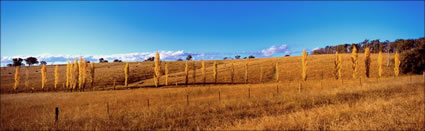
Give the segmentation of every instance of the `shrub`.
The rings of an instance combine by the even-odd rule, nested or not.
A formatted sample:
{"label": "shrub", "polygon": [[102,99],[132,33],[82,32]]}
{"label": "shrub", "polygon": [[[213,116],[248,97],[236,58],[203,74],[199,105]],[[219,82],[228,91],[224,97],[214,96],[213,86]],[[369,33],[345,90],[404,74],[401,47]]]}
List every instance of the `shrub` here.
{"label": "shrub", "polygon": [[22,61],[24,60],[21,58],[14,58],[12,59],[13,63],[13,66],[19,66],[23,65]]}
{"label": "shrub", "polygon": [[189,54],[186,58],[187,61],[193,60],[191,59],[194,58],[190,55]]}
{"label": "shrub", "polygon": [[38,58],[32,57],[27,57],[25,60],[25,61],[28,65],[29,66],[33,65],[34,64],[38,64],[39,63],[37,59]]}
{"label": "shrub", "polygon": [[400,68],[403,73],[407,73],[411,72],[412,73],[419,74],[423,72],[425,68],[425,49],[423,48],[415,48],[401,53],[401,63]]}

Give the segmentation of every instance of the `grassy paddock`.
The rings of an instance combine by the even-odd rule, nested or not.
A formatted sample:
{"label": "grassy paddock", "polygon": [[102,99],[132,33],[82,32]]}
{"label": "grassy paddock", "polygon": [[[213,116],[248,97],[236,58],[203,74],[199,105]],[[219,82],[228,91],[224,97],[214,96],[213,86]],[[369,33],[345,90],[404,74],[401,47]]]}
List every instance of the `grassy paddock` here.
{"label": "grassy paddock", "polygon": [[[50,92],[7,94],[1,94],[1,129],[37,129],[50,130],[57,129],[90,130],[133,129],[230,129],[303,129],[310,130],[329,129],[333,130],[352,129],[364,130],[369,129],[391,130],[398,129],[424,130],[424,82],[422,76],[414,75],[411,81],[409,75],[397,78],[363,79],[361,86],[359,80],[351,80],[337,81],[332,79],[312,80],[303,83],[300,90],[298,81],[282,81],[278,83],[226,85],[208,85],[204,86],[194,85],[184,88],[144,88],[125,90],[115,90],[84,92]],[[59,121],[55,123],[55,107],[59,107]]]}

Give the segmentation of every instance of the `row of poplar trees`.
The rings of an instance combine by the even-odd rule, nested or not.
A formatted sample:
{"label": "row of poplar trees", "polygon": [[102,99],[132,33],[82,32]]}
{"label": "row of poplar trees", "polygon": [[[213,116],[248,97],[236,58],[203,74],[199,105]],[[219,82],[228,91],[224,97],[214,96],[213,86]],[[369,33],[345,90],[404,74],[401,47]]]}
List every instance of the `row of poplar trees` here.
{"label": "row of poplar trees", "polygon": [[[95,70],[94,63],[90,63],[90,69],[88,70],[88,64],[86,60],[80,57],[79,62],[76,57],[75,62],[67,62],[66,75],[66,83],[62,86],[72,90],[80,89],[78,90],[84,90],[88,86],[88,82],[93,88],[94,86]],[[159,87],[161,74],[160,70],[161,65],[160,56],[157,51],[155,55],[154,68],[154,73],[153,78],[155,87]],[[351,55],[353,78],[355,80],[358,76],[358,55],[357,50],[355,46],[353,46]],[[334,73],[337,80],[342,78],[342,60],[341,55],[336,51],[334,65],[335,63],[335,69]],[[308,54],[304,48],[301,59],[302,68],[301,75],[303,81],[307,81],[307,60]],[[368,77],[370,76],[370,67],[371,63],[370,52],[369,48],[367,47],[364,52],[365,56],[365,76]],[[46,65],[43,64],[41,70],[42,81],[41,86],[42,90],[46,87],[47,77],[47,72]],[[399,73],[400,60],[398,52],[396,52],[394,60],[394,75],[397,77]],[[378,76],[381,77],[383,73],[382,65],[383,61],[382,53],[383,52],[379,51],[378,56]],[[15,77],[15,81],[14,90],[16,91],[19,86],[20,80],[20,67],[16,67]],[[129,73],[129,63],[127,62],[124,68],[125,80],[125,87],[128,87]],[[205,84],[206,80],[206,70],[205,61],[201,60],[202,66],[201,70],[203,83]],[[55,78],[54,88],[57,89],[59,82],[59,76],[58,65],[56,65],[55,70]],[[185,84],[188,85],[189,75],[189,64],[186,60],[185,67]],[[213,66],[213,75],[214,83],[217,83],[217,63],[218,62],[214,61]],[[168,78],[169,72],[167,63],[165,63],[165,85],[168,86]],[[245,74],[244,81],[246,85],[248,82],[248,63],[245,63]],[[278,69],[279,63],[275,63],[275,77],[277,83],[279,79],[279,73]],[[234,65],[232,62],[231,67],[231,83],[234,83],[234,78],[235,72]],[[264,67],[260,66],[260,82],[262,82],[263,76],[263,68]],[[26,75],[26,79],[25,86],[28,87],[28,82],[29,72],[27,68]],[[197,75],[193,74],[193,78],[195,80]],[[194,67],[194,74],[196,72]]]}

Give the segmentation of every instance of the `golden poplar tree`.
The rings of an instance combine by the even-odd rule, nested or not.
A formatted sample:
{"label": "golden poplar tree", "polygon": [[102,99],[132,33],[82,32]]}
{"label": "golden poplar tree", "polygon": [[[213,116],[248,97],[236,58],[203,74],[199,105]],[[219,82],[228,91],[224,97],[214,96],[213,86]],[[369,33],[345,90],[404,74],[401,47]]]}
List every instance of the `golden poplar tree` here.
{"label": "golden poplar tree", "polygon": [[69,68],[70,70],[70,63],[68,60],[66,67],[66,87],[69,88],[69,83],[70,73]]}
{"label": "golden poplar tree", "polygon": [[335,62],[334,60],[335,69],[335,78],[337,79],[341,79],[342,74],[341,71],[342,66],[341,59],[341,54],[340,56],[336,50],[335,57]]}
{"label": "golden poplar tree", "polygon": [[165,86],[168,86],[168,78],[169,72],[168,67],[168,63],[165,63]]}
{"label": "golden poplar tree", "polygon": [[86,87],[87,79],[87,63],[86,59],[83,59],[83,75],[82,79],[83,77],[82,81],[83,83],[82,87],[85,88]]}
{"label": "golden poplar tree", "polygon": [[400,60],[398,52],[396,52],[394,58],[394,71],[395,77],[398,77],[399,73]]}
{"label": "golden poplar tree", "polygon": [[127,61],[126,64],[124,68],[125,82],[125,87],[128,88],[128,84],[129,72],[129,64]]}
{"label": "golden poplar tree", "polygon": [[368,77],[369,79],[370,75],[370,63],[371,65],[370,51],[369,47],[366,47],[365,52],[365,71],[366,69],[365,73],[366,77]]}
{"label": "golden poplar tree", "polygon": [[160,72],[160,65],[161,67],[160,60],[160,56],[157,50],[155,57],[155,66],[154,70],[155,74],[154,77],[155,87],[158,87],[159,86],[160,76],[161,75]]}
{"label": "golden poplar tree", "polygon": [[189,76],[188,78],[189,72],[188,61],[186,61],[185,64],[185,85],[188,85],[188,80]]}
{"label": "golden poplar tree", "polygon": [[217,63],[218,62],[214,61],[213,66],[213,75],[214,83],[217,83]]}
{"label": "golden poplar tree", "polygon": [[15,67],[15,75],[14,79],[15,79],[14,89],[15,93],[18,88],[20,84],[20,66],[16,66],[18,67]]}
{"label": "golden poplar tree", "polygon": [[76,89],[78,84],[79,76],[79,67],[78,58],[75,58],[75,61],[73,66],[74,70],[73,68],[74,72],[73,70],[74,77],[73,80],[74,78],[73,83],[73,89]]}
{"label": "golden poplar tree", "polygon": [[383,61],[382,51],[379,51],[378,56],[378,76],[381,77],[382,77],[383,71],[382,67]]}
{"label": "golden poplar tree", "polygon": [[203,84],[205,84],[206,80],[206,71],[205,62],[206,61],[202,60],[202,74]]}
{"label": "golden poplar tree", "polygon": [[47,72],[46,65],[44,64],[42,64],[41,72],[42,78],[42,87],[43,91],[46,85],[47,79]]}
{"label": "golden poplar tree", "polygon": [[79,72],[78,83],[78,87],[81,91],[83,84],[83,74],[84,76],[83,69],[83,65],[84,67],[82,57],[80,56],[78,67]]}
{"label": "golden poplar tree", "polygon": [[301,77],[302,75],[302,80],[305,81],[307,80],[307,57],[308,55],[305,49],[303,49],[302,58],[302,72]]}
{"label": "golden poplar tree", "polygon": [[358,57],[357,50],[355,45],[353,45],[352,54],[351,53],[352,67],[353,72],[352,76],[354,80],[355,79],[357,78],[358,64]]}
{"label": "golden poplar tree", "polygon": [[55,68],[55,73],[54,71],[55,79],[54,88],[57,89],[57,87],[59,80],[59,76],[58,65],[56,65]]}
{"label": "golden poplar tree", "polygon": [[69,79],[68,77],[69,81],[69,87],[68,88],[72,89],[74,84],[73,84],[75,75],[74,71],[73,67],[74,69],[74,65],[72,61],[70,61],[69,65],[70,63],[69,70]]}

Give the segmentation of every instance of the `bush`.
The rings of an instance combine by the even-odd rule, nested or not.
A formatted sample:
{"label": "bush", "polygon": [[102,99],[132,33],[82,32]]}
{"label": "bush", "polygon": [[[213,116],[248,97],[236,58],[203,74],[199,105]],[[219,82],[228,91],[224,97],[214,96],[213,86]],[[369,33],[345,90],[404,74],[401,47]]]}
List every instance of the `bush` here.
{"label": "bush", "polygon": [[401,53],[401,61],[400,70],[404,73],[410,73],[408,72],[419,74],[423,72],[425,68],[425,49],[423,48],[416,48],[414,49],[408,50]]}

